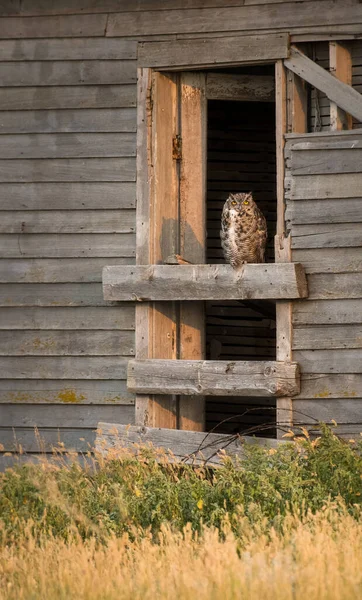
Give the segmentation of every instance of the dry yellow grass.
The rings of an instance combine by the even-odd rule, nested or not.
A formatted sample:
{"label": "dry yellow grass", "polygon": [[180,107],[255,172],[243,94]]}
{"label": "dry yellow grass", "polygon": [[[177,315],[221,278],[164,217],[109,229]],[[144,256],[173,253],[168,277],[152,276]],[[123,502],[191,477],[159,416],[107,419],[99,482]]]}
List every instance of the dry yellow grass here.
{"label": "dry yellow grass", "polygon": [[100,547],[93,541],[74,541],[68,544],[58,539],[44,541],[40,546],[25,537],[21,546],[10,545],[0,551],[0,599],[5,600],[121,600],[125,599],[140,600],[190,600],[228,600],[244,598],[252,600],[355,600],[362,598],[362,522],[347,515],[338,515],[336,511],[326,511],[315,516],[310,516],[302,522],[293,517],[287,519],[282,534],[272,530],[268,537],[241,520],[242,542],[238,541],[227,530],[225,540],[220,542],[219,531],[206,530],[198,540],[187,527],[181,535],[163,529],[159,544],[155,544],[150,537],[132,543],[127,537],[110,539],[107,546]]}

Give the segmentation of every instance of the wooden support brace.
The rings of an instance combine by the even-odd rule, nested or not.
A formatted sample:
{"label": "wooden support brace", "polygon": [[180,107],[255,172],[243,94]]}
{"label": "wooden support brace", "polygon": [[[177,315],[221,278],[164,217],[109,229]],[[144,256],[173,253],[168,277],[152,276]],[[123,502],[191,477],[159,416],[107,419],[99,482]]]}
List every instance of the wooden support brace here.
{"label": "wooden support brace", "polygon": [[293,396],[298,394],[300,390],[300,378],[298,365],[294,363],[271,361],[238,361],[234,362],[226,361],[154,360],[129,360],[127,384],[129,390],[138,393],[173,394],[219,396],[261,397],[274,397]]}
{"label": "wooden support brace", "polygon": [[103,271],[103,288],[105,300],[112,301],[180,301],[261,299],[270,300],[280,300],[297,299],[307,297],[307,286],[305,273],[301,264],[295,263],[284,263],[282,264],[247,264],[239,271],[234,271],[230,265],[159,265],[137,266],[115,266],[105,267]]}
{"label": "wooden support brace", "polygon": [[[333,76],[344,83],[350,86],[352,85],[352,58],[350,49],[345,44],[334,41],[329,42],[330,66],[330,71]],[[336,130],[334,131],[352,129],[353,123],[352,116],[343,110],[340,109],[335,102],[330,102],[330,122],[331,130]]]}

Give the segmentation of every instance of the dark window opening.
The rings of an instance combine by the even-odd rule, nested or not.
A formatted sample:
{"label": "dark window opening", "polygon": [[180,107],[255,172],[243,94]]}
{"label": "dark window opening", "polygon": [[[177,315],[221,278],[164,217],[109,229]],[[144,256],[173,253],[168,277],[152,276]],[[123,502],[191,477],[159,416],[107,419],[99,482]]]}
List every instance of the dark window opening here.
{"label": "dark window opening", "polygon": [[[254,198],[266,217],[268,225],[267,262],[274,262],[274,239],[277,213],[276,190],[275,103],[269,102],[208,101],[207,199],[207,263],[224,263],[219,234],[222,207],[230,192],[253,192]],[[245,302],[227,301],[213,302],[206,302],[206,359],[238,361],[245,360],[276,360],[275,304],[264,301],[251,301]],[[267,398],[206,397],[206,429],[227,433],[240,433],[270,437],[275,436],[276,400]]]}

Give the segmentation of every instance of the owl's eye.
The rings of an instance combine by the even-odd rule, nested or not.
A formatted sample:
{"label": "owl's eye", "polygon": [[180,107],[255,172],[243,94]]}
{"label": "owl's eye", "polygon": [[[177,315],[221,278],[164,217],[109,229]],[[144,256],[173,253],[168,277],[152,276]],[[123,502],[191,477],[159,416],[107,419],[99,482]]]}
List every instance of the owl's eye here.
{"label": "owl's eye", "polygon": [[237,203],[234,199],[231,203],[234,207]]}
{"label": "owl's eye", "polygon": [[243,203],[244,205],[248,205],[249,203],[249,201],[248,200],[244,200]]}

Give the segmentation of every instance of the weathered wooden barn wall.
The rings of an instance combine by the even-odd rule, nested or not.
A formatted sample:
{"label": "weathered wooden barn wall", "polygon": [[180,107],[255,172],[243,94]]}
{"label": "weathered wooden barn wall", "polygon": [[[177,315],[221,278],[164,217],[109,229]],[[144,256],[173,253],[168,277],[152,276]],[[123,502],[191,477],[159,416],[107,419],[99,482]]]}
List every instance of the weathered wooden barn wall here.
{"label": "weathered wooden barn wall", "polygon": [[362,428],[362,350],[362,220],[361,201],[362,177],[361,170],[362,134],[356,130],[337,134],[332,132],[313,135],[290,135],[286,145],[287,167],[286,176],[287,216],[288,229],[292,236],[292,261],[303,263],[307,273],[309,289],[309,299],[293,302],[293,358],[301,365],[302,377],[301,395],[293,399],[296,421],[303,421],[308,416],[327,421],[334,418],[341,425],[338,432],[358,435]]}
{"label": "weathered wooden barn wall", "polygon": [[[106,0],[2,0],[0,7],[0,99],[1,287],[0,399],[1,443],[9,450],[13,445],[13,426],[24,449],[37,452],[38,447],[32,428],[36,424],[49,446],[60,438],[67,446],[85,450],[93,439],[92,429],[99,419],[126,423],[134,421],[132,398],[125,389],[126,357],[134,355],[134,316],[132,306],[108,306],[102,299],[101,270],[104,264],[133,263],[135,254],[135,230],[136,40],[236,35],[234,32],[289,31],[295,41],[361,34],[362,6],[357,0],[338,2],[331,0],[286,2],[278,0]],[[335,312],[348,322],[358,319],[353,298],[334,300]],[[320,259],[323,264],[343,259],[341,247],[320,247]],[[358,276],[348,267],[347,272],[329,276],[339,291]],[[333,393],[335,399],[362,394],[357,375],[356,389],[347,382],[342,395],[338,382]],[[348,366],[358,350],[345,350]],[[357,239],[352,225],[344,226],[352,240]],[[313,254],[315,248],[295,249],[295,259],[301,251]],[[351,264],[358,264],[358,249],[354,247]],[[310,380],[310,394],[321,393]],[[327,273],[317,274],[321,282]],[[322,360],[319,368],[328,372]],[[303,348],[295,351],[302,358]],[[313,307],[313,295],[307,306]],[[335,351],[317,349],[318,353]]]}

